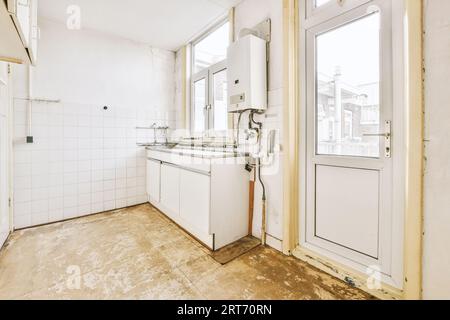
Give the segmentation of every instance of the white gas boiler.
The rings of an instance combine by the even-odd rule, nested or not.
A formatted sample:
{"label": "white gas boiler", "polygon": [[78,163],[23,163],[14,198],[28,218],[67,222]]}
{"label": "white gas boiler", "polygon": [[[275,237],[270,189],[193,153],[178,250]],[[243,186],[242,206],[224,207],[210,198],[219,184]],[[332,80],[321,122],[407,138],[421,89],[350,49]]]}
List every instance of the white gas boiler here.
{"label": "white gas boiler", "polygon": [[238,40],[229,47],[227,56],[228,68],[228,113],[237,113],[246,110],[258,110],[263,111],[267,109],[267,42],[259,37],[252,35],[247,35]]}

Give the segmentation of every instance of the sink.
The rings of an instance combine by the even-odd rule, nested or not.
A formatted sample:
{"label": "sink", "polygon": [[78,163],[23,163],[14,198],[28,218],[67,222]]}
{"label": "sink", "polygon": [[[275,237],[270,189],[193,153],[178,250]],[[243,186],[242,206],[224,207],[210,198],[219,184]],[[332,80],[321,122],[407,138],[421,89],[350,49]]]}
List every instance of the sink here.
{"label": "sink", "polygon": [[138,144],[138,146],[145,147],[152,147],[160,149],[169,149],[169,150],[174,148],[179,144],[175,143],[151,143],[145,144],[147,143],[141,143],[143,144]]}

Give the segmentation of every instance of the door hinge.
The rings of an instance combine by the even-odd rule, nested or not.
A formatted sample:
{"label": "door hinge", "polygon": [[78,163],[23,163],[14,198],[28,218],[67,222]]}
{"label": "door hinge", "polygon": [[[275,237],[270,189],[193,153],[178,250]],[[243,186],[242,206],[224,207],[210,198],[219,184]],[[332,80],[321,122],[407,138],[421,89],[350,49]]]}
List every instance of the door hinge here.
{"label": "door hinge", "polygon": [[7,66],[7,70],[8,74],[11,74],[12,72],[11,64],[8,64]]}
{"label": "door hinge", "polygon": [[10,209],[12,206],[12,199],[10,198],[8,198],[8,205]]}

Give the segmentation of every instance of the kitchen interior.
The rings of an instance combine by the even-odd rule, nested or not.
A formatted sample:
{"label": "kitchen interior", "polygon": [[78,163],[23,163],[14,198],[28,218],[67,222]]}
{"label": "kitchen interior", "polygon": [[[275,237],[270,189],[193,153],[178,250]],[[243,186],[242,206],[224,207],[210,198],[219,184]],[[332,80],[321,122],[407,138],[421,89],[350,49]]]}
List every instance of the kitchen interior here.
{"label": "kitchen interior", "polygon": [[[403,229],[397,229],[403,218],[382,213],[387,197],[380,191],[395,174],[389,175],[398,140],[391,134],[391,121],[380,122],[389,111],[374,111],[373,95],[384,91],[375,86],[342,84],[342,89],[336,89],[338,81],[348,69],[335,68],[316,83],[335,86],[317,92],[331,113],[341,107],[342,120],[329,120],[343,127],[341,131],[321,119],[315,135],[327,134],[327,141],[318,141],[317,148],[333,148],[335,131],[344,144],[336,149],[371,147],[382,165],[367,169],[375,160],[351,162],[351,169],[331,171],[345,163],[310,155],[309,142],[299,138],[293,148],[287,108],[292,103],[291,84],[295,79],[296,65],[289,65],[286,60],[307,50],[300,45],[291,53],[289,44],[299,41],[289,33],[295,28],[302,30],[299,42],[326,34],[322,25],[360,11],[372,17],[388,7],[394,14],[398,8],[389,0],[357,0],[342,4],[334,0],[134,0],[130,1],[82,0],[0,0],[0,146],[1,150],[0,181],[0,299],[38,300],[45,299],[124,299],[177,300],[230,299],[253,300],[403,299],[403,262],[394,258],[402,255]],[[316,214],[311,218],[308,205],[300,216],[290,221],[286,205],[292,161],[290,150],[297,150],[300,174],[310,175],[309,162],[314,163]],[[432,276],[425,275],[426,298],[447,296]],[[305,224],[305,236],[290,235],[288,229],[295,223]],[[363,185],[383,200],[381,206],[361,190]],[[295,194],[293,201],[311,203],[308,194]],[[340,203],[350,192],[362,200],[349,203]],[[317,260],[307,251],[294,251],[299,244],[317,253]],[[307,15],[303,29],[299,28],[298,13]],[[430,5],[425,14],[436,14],[438,8]],[[392,124],[397,129],[405,124],[395,119]],[[302,171],[303,150],[308,164]],[[309,179],[299,185],[309,189]],[[304,111],[299,118],[315,112]],[[379,127],[388,133],[378,134]]]}

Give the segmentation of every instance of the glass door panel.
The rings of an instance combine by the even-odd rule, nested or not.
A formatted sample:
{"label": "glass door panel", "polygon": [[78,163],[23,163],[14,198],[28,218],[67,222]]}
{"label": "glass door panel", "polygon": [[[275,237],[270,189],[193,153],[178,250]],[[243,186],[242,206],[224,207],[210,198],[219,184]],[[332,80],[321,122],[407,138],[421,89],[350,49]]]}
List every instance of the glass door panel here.
{"label": "glass door panel", "polygon": [[323,155],[350,156],[380,158],[380,137],[372,136],[381,132],[380,119],[380,13],[375,13],[365,17],[316,36],[315,44],[316,50],[315,92],[316,102],[316,154]]}

